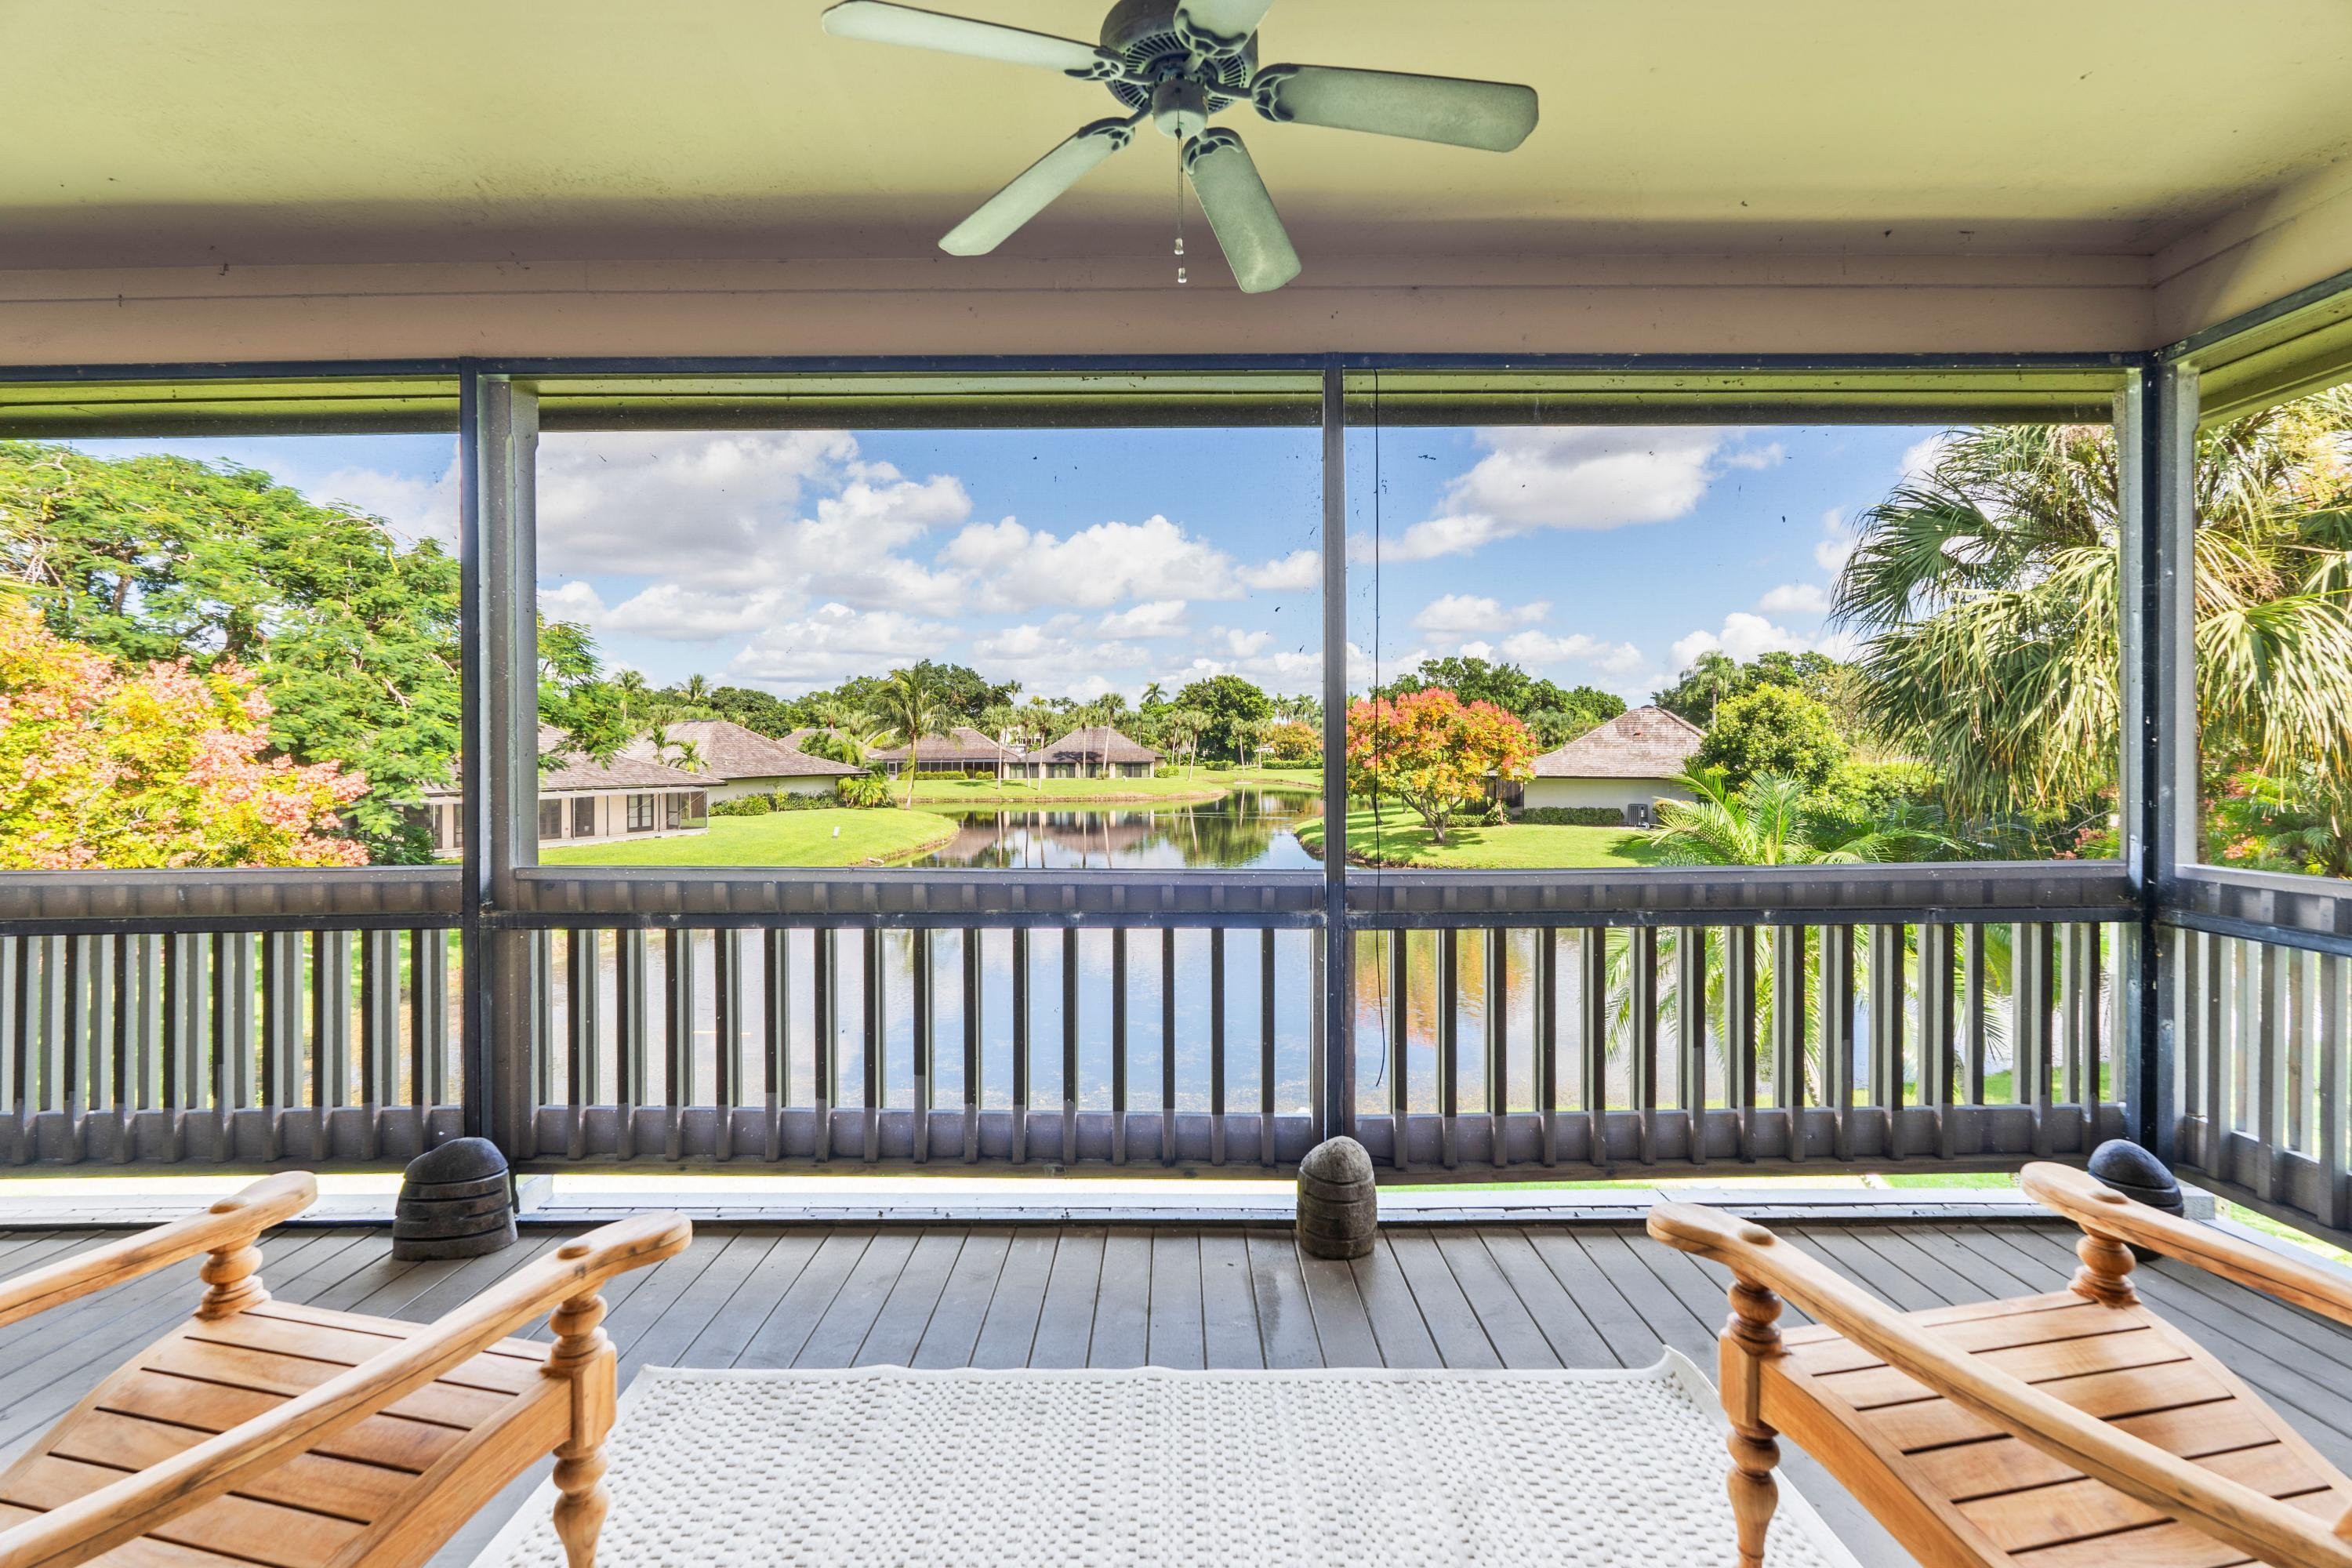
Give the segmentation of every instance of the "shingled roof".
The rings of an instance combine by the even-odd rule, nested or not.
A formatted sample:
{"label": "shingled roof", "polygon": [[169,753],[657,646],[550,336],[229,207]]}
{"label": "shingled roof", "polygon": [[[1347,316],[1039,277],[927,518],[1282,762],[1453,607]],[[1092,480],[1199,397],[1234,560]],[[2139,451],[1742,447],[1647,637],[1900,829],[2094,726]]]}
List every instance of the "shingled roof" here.
{"label": "shingled roof", "polygon": [[[1017,749],[1004,746],[971,726],[953,726],[947,733],[922,736],[916,749],[920,762],[993,766],[1001,762],[1018,763],[1024,759]],[[908,751],[904,746],[869,751],[868,755],[877,762],[904,762]]]}
{"label": "shingled roof", "polygon": [[[536,741],[542,759],[554,758],[553,766],[543,767],[538,779],[541,795],[566,794],[673,789],[707,789],[714,779],[622,752],[604,764],[578,752],[565,750],[563,734],[552,726],[541,726]],[[426,787],[421,794],[428,800],[458,797],[460,790],[453,781]],[[453,776],[459,763],[453,758]]]}
{"label": "shingled roof", "polygon": [[[845,777],[864,772],[861,768],[810,754],[731,721],[720,720],[677,721],[663,726],[663,733],[671,744],[687,743],[695,747],[697,765],[688,771],[705,783],[782,776]],[[634,741],[622,755],[643,761],[659,761],[651,735]]]}
{"label": "shingled roof", "polygon": [[1704,741],[1704,731],[1664,709],[1647,705],[1630,710],[1594,728],[1556,750],[1533,759],[1532,776],[1538,778],[1672,778],[1685,770]]}
{"label": "shingled roof", "polygon": [[1158,763],[1160,752],[1138,743],[1110,726],[1090,726],[1076,730],[1025,756],[1026,762],[1048,763]]}

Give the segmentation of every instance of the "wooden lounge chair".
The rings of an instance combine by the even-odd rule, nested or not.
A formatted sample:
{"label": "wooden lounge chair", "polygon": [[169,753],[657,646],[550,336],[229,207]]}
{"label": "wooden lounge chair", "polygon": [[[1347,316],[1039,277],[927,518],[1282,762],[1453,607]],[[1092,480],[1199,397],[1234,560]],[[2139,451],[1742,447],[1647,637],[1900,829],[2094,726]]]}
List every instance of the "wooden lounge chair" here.
{"label": "wooden lounge chair", "polygon": [[[1992,1563],[2034,1568],[2220,1568],[2253,1560],[2299,1568],[2352,1568],[2352,1484],[2210,1354],[2137,1301],[2132,1243],[2350,1324],[2352,1290],[2327,1271],[2136,1203],[2072,1167],[2030,1164],[2022,1183],[2032,1196],[2082,1226],[2081,1265],[2068,1291],[1909,1314],[1898,1312],[1765,1228],[1694,1204],[1660,1205],[1648,1218],[1654,1237],[1728,1267],[1735,1278],[1720,1352],[1722,1399],[1733,1427],[1731,1488],[1742,1568],[1760,1565],[1776,1493],[1777,1436],[1785,1432],[1824,1466],[1927,1568]],[[1783,1333],[1774,1326],[1785,1298],[1818,1322]]]}
{"label": "wooden lounge chair", "polygon": [[[298,1172],[262,1179],[203,1213],[0,1283],[0,1327],[203,1253],[205,1290],[192,1317],[114,1372],[0,1476],[0,1568],[62,1568],[93,1561],[126,1568],[388,1568],[422,1563],[497,1491],[548,1453],[557,1456],[555,1527],[574,1568],[591,1564],[606,1505],[600,1450],[615,1406],[615,1352],[600,1328],[605,1279],[678,1253],[692,1235],[683,1215],[644,1215],[604,1226],[530,1264],[433,1323],[421,1325],[273,1301],[262,1284],[257,1236],[315,1201],[314,1178]],[[505,1337],[552,1311],[551,1347]]]}

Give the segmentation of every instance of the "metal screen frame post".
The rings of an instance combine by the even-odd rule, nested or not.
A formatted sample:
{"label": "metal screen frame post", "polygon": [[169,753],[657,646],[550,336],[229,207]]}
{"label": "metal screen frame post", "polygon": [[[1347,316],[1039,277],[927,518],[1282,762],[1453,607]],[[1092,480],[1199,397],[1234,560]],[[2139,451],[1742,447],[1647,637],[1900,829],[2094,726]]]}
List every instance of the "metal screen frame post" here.
{"label": "metal screen frame post", "polygon": [[2122,967],[2124,1028],[2116,1044],[2118,1085],[2130,1136],[2169,1164],[2176,1153],[2178,1030],[2172,1006],[2170,945],[2158,925],[2164,908],[2176,899],[2181,865],[2193,859],[2198,792],[2194,632],[2194,465],[2199,402],[2196,371],[2182,364],[2145,365],[2118,399],[2116,423],[2121,490],[2121,647],[2124,725],[2120,800],[2124,861],[2138,909],[2130,931],[2133,951]]}
{"label": "metal screen frame post", "polygon": [[[1345,372],[1336,360],[1323,370],[1321,400],[1322,557],[1322,781],[1324,899],[1322,1037],[1315,1046],[1325,1053],[1316,1119],[1322,1138],[1354,1135],[1356,1124],[1352,937],[1346,905],[1348,794],[1345,766],[1347,672]],[[1404,1136],[1401,1122],[1396,1135],[1401,1157]]]}
{"label": "metal screen frame post", "polygon": [[495,925],[498,914],[519,906],[517,870],[537,865],[537,694],[534,481],[539,404],[533,392],[468,363],[460,373],[460,508],[462,735],[461,784],[466,822],[460,917],[464,1035],[463,1124],[467,1134],[489,1137],[510,1160],[533,1157],[530,1061],[535,1013],[529,931]]}

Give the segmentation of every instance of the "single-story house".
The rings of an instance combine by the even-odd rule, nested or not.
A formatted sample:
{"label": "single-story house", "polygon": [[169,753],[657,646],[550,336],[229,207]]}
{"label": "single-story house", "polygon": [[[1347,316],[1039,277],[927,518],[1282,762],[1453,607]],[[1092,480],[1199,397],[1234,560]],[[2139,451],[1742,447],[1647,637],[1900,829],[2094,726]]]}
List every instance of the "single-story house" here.
{"label": "single-story house", "polygon": [[[959,725],[941,734],[922,736],[915,749],[917,773],[1020,773],[1024,756],[1019,750],[1003,744],[973,727]],[[889,775],[898,776],[906,763],[907,747],[869,749],[868,759],[883,764]]]}
{"label": "single-story house", "polygon": [[1693,798],[1677,778],[1696,756],[1705,737],[1702,729],[1661,708],[1645,704],[1595,727],[1565,745],[1533,759],[1532,775],[1520,785],[1518,805],[1525,808],[1613,807],[1620,810],[1630,826],[1651,826],[1656,800]]}
{"label": "single-story house", "polygon": [[[542,768],[539,782],[539,840],[541,847],[700,833],[707,830],[710,781],[692,773],[623,753],[606,764],[562,749],[562,735],[552,727],[541,727],[538,739],[542,758],[554,758],[553,766]],[[463,815],[455,781],[425,789],[422,806],[436,855],[454,858],[463,850]]]}
{"label": "single-story house", "polygon": [[677,721],[662,727],[667,748],[657,752],[652,736],[641,737],[623,752],[624,756],[680,768],[704,780],[713,799],[725,800],[779,794],[816,795],[831,793],[839,779],[858,775],[860,768],[807,753],[734,722],[721,720]]}
{"label": "single-story house", "polygon": [[1149,778],[1161,756],[1157,751],[1136,742],[1111,726],[1090,726],[1077,729],[1021,758],[1027,774],[1034,777],[1077,777],[1093,776]]}

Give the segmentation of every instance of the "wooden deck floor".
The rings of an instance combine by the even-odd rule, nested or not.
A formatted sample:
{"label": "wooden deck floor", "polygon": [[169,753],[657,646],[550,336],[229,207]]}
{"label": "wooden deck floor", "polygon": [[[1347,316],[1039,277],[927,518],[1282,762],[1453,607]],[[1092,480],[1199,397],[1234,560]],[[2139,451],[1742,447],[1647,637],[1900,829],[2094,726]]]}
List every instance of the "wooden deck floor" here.
{"label": "wooden deck floor", "polygon": [[[1646,1365],[1668,1344],[1711,1366],[1712,1336],[1725,1311],[1720,1271],[1654,1243],[1631,1226],[1391,1226],[1375,1257],[1351,1266],[1303,1260],[1276,1227],[703,1226],[688,1254],[615,1283],[608,1328],[623,1351],[623,1382],[639,1366],[1032,1365],[1535,1367]],[[2168,1262],[2140,1270],[2144,1296],[2246,1378],[2337,1465],[2352,1469],[2352,1332]],[[1915,1309],[2054,1289],[2072,1269],[2071,1230],[2056,1224],[1990,1222],[1779,1226],[1900,1308]],[[198,1291],[191,1265],[0,1331],[0,1456],[23,1447],[110,1367],[184,1315]],[[266,1244],[270,1288],[287,1299],[419,1321],[436,1316],[563,1237],[535,1232],[503,1255],[461,1263],[395,1265],[381,1229],[284,1231]],[[1871,1568],[1910,1561],[1821,1471],[1792,1454],[1790,1476]],[[100,1240],[89,1232],[0,1233],[0,1277]],[[530,1489],[520,1482],[435,1562],[462,1566]]]}

